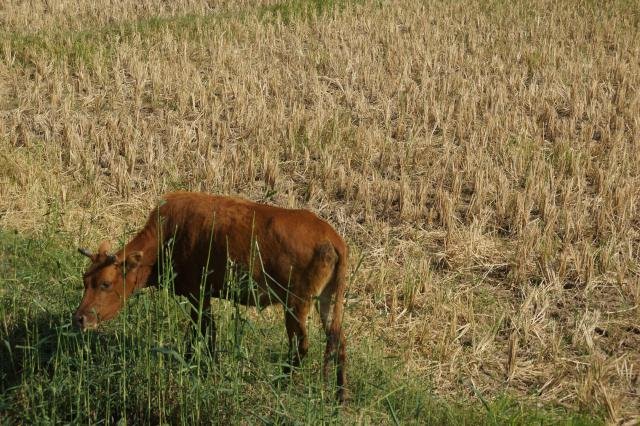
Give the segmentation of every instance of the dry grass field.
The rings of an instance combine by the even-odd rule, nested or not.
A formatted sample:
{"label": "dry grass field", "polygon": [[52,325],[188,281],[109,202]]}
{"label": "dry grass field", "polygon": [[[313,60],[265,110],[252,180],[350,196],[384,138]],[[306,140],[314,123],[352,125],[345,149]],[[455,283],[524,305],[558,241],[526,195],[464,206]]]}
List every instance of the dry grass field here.
{"label": "dry grass field", "polygon": [[[72,236],[69,253],[78,245],[94,245],[105,236],[118,241],[143,224],[147,212],[166,190],[185,189],[237,195],[282,206],[311,209],[330,221],[347,240],[353,254],[345,324],[352,351],[367,338],[400,364],[406,376],[429,384],[439,399],[477,403],[507,394],[534,406],[562,407],[613,422],[640,423],[640,9],[634,1],[505,2],[501,1],[271,1],[35,1],[7,0],[0,7],[0,228],[42,237],[53,212],[60,216],[56,231]],[[277,325],[281,312],[266,313]],[[2,320],[6,331],[12,319]]]}

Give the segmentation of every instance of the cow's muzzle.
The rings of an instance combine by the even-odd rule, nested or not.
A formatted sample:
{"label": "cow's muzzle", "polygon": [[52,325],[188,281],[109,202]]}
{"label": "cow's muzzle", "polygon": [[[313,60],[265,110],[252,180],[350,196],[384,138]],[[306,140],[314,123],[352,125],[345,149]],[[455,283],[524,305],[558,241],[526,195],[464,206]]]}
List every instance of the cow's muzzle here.
{"label": "cow's muzzle", "polygon": [[97,327],[97,320],[94,315],[88,315],[80,312],[76,312],[72,318],[72,325],[76,328],[82,331],[87,331],[85,330],[93,329]]}

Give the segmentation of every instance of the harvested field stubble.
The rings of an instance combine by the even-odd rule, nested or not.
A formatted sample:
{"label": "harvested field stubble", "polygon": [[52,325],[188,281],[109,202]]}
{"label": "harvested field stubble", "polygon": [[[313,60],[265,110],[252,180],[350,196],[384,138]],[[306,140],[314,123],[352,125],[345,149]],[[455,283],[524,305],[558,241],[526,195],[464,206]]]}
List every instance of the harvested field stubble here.
{"label": "harvested field stubble", "polygon": [[351,342],[373,335],[390,355],[401,356],[409,373],[433,383],[434,392],[448,398],[491,397],[505,393],[605,416],[614,421],[637,419],[640,408],[640,210],[640,15],[632,2],[584,3],[423,2],[397,1],[342,3],[317,13],[320,3],[218,2],[214,9],[205,1],[120,3],[102,2],[62,2],[47,14],[48,1],[28,10],[22,1],[5,2],[0,14],[0,226],[27,232],[39,231],[53,207],[62,211],[62,226],[84,245],[141,225],[148,210],[162,192],[179,188],[240,195],[284,206],[309,208],[329,219],[351,244],[354,262],[363,257],[349,291],[346,325]]}

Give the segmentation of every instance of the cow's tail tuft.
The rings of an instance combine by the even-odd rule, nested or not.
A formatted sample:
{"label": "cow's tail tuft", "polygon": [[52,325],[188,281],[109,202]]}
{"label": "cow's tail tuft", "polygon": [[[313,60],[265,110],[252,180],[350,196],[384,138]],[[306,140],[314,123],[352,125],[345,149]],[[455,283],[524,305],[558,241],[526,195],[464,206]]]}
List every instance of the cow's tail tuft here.
{"label": "cow's tail tuft", "polygon": [[338,258],[335,267],[332,286],[335,290],[332,316],[332,320],[327,333],[327,344],[325,352],[324,365],[325,377],[328,377],[328,365],[331,359],[336,360],[337,374],[337,387],[338,385],[337,397],[340,402],[344,402],[346,398],[346,343],[342,327],[344,308],[345,295],[347,280],[348,252],[345,245],[341,248],[335,248]]}

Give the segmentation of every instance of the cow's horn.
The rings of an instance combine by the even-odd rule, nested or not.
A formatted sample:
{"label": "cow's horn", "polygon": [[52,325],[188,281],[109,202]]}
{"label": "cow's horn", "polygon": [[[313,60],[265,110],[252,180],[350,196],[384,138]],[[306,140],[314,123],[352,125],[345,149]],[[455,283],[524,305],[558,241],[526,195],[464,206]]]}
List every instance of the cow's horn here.
{"label": "cow's horn", "polygon": [[78,252],[85,256],[90,257],[88,258],[93,258],[93,254],[88,250],[84,248],[78,248]]}

